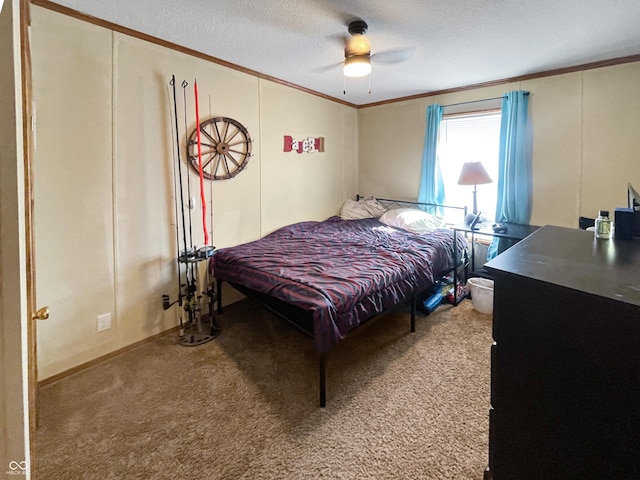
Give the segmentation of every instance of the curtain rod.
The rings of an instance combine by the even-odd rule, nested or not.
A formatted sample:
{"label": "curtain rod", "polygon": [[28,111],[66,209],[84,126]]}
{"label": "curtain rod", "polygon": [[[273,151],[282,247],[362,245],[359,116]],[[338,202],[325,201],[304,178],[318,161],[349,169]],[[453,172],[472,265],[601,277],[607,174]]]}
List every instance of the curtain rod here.
{"label": "curtain rod", "polygon": [[[443,108],[462,105],[476,103],[489,101],[494,100],[502,99],[507,95],[501,95],[503,96],[484,99],[465,102],[456,103],[452,104],[442,105]],[[525,92],[524,95],[529,95],[529,92]]]}

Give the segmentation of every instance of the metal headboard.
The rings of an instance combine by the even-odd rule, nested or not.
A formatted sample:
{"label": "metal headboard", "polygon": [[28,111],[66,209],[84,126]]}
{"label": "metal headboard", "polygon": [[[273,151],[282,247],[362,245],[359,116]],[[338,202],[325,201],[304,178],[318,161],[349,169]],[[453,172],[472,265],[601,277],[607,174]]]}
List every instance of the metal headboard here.
{"label": "metal headboard", "polygon": [[[405,200],[388,199],[373,197],[388,210],[396,208],[419,208],[428,212],[433,211],[438,207],[452,211],[460,211],[463,215],[462,220],[466,218],[468,210],[466,206],[462,207],[449,205],[441,205],[433,203],[429,203]],[[356,201],[367,197],[356,194]]]}

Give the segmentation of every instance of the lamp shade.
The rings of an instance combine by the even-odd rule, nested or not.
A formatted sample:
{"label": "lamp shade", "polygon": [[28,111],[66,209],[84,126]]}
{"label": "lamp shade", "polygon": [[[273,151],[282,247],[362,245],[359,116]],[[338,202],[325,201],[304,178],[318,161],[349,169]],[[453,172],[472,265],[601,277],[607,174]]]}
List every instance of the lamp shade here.
{"label": "lamp shade", "polygon": [[350,77],[361,77],[369,74],[371,72],[370,53],[359,55],[353,55],[349,56],[345,59],[343,72],[345,76]]}
{"label": "lamp shade", "polygon": [[468,162],[463,164],[463,166],[457,183],[460,185],[474,185],[491,183],[492,180],[481,162]]}

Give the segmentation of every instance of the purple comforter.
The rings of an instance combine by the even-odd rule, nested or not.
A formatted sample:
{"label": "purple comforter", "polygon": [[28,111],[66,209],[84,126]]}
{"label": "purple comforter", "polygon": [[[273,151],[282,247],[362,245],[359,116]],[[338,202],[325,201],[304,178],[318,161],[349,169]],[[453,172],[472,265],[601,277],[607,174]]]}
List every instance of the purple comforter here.
{"label": "purple comforter", "polygon": [[[211,260],[212,273],[217,279],[243,285],[254,290],[274,297],[312,312],[315,346],[321,352],[328,352],[337,341],[364,321],[392,306],[408,299],[414,291],[423,289],[431,285],[437,277],[452,266],[452,230],[440,229],[428,234],[419,235],[384,225],[376,219],[346,220],[333,217],[323,222],[307,221],[284,227],[256,241],[232,247],[219,249]],[[459,250],[465,247],[464,237],[458,237]]]}

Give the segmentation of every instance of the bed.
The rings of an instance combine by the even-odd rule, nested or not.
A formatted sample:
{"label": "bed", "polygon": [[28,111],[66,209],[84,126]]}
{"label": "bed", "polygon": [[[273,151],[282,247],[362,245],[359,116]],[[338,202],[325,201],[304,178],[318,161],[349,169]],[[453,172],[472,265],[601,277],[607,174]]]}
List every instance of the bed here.
{"label": "bed", "polygon": [[[340,215],[322,221],[306,221],[283,227],[256,241],[217,250],[210,260],[210,272],[216,278],[218,312],[222,313],[221,283],[225,281],[244,294],[255,299],[312,337],[319,355],[320,389],[320,406],[326,406],[326,381],[325,358],[335,344],[364,323],[397,305],[411,303],[411,331],[415,331],[416,298],[427,290],[443,275],[451,271],[453,259],[453,231],[432,224],[416,233],[397,226],[396,211],[412,209],[407,213],[415,213],[417,207],[424,209],[433,205],[374,198],[375,205],[388,212],[379,217],[344,220]],[[467,240],[462,236],[457,236],[457,249],[465,250]],[[444,207],[460,211],[460,220],[467,214],[464,207]],[[355,201],[361,204],[362,196]]]}

